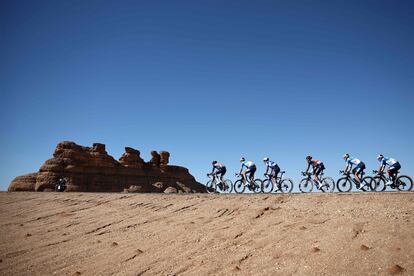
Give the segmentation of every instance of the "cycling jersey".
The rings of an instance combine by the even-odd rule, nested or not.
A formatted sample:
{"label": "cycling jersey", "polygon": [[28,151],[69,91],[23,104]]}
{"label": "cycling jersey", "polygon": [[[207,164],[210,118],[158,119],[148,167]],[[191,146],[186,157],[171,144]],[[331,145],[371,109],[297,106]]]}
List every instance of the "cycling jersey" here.
{"label": "cycling jersey", "polygon": [[220,170],[226,167],[222,164],[223,163],[218,162],[214,164],[213,167],[215,169]]}
{"label": "cycling jersey", "polygon": [[317,160],[313,160],[309,161],[309,164],[314,168],[319,166],[323,163],[321,161]]}
{"label": "cycling jersey", "polygon": [[385,157],[380,161],[382,166],[383,164],[384,166],[388,165],[390,167],[394,165],[396,163],[398,163],[398,161],[392,158]]}
{"label": "cycling jersey", "polygon": [[272,169],[276,167],[277,166],[278,166],[275,162],[268,160],[270,161],[266,161],[266,163],[265,163],[267,167],[272,168]]}
{"label": "cycling jersey", "polygon": [[245,169],[249,169],[255,167],[255,166],[254,162],[250,161],[245,161],[243,162],[242,163],[242,168],[245,167],[247,168]]}
{"label": "cycling jersey", "polygon": [[361,163],[361,161],[359,159],[351,157],[348,157],[345,161],[349,166],[350,164],[352,168],[352,165],[357,165]]}

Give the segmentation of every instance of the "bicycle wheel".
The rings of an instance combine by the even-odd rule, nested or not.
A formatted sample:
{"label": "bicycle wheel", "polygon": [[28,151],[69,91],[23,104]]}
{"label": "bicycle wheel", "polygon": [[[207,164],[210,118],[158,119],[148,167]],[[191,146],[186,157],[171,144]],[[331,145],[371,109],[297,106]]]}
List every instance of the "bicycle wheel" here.
{"label": "bicycle wheel", "polygon": [[363,186],[361,190],[365,191],[366,192],[372,192],[376,190],[376,183],[373,177],[367,176],[363,178],[362,179],[362,184]]}
{"label": "bicycle wheel", "polygon": [[225,189],[224,183],[220,181],[219,183],[216,183],[216,192],[219,193],[225,193],[226,187]]}
{"label": "bicycle wheel", "polygon": [[397,178],[395,182],[398,190],[401,191],[411,191],[411,190],[413,186],[413,180],[408,176],[403,175],[398,177]]}
{"label": "bicycle wheel", "polygon": [[262,181],[259,179],[255,179],[254,182],[253,192],[255,193],[259,193],[262,192]]}
{"label": "bicycle wheel", "polygon": [[215,193],[216,189],[215,191],[215,181],[211,180],[210,180],[206,183],[205,187],[206,185],[206,189],[207,193]]}
{"label": "bicycle wheel", "polygon": [[304,179],[302,179],[299,184],[299,188],[302,193],[307,193],[312,192],[314,184],[313,185],[313,181],[306,178]]}
{"label": "bicycle wheel", "polygon": [[287,179],[283,179],[280,184],[280,191],[283,193],[290,193],[293,189],[293,185],[294,187],[293,181],[291,179],[285,178]]}
{"label": "bicycle wheel", "polygon": [[375,190],[377,192],[381,192],[386,190],[386,182],[384,178],[379,176],[375,176],[374,179],[376,185]]}
{"label": "bicycle wheel", "polygon": [[322,179],[322,185],[320,190],[323,192],[333,192],[335,188],[335,180],[330,177],[324,177],[326,178]]}
{"label": "bicycle wheel", "polygon": [[352,184],[350,180],[346,177],[345,177],[338,179],[337,183],[337,187],[340,192],[349,192],[352,188]]}
{"label": "bicycle wheel", "polygon": [[233,189],[233,182],[232,184],[231,180],[227,179],[224,180],[225,186],[224,193],[231,193]]}
{"label": "bicycle wheel", "polygon": [[242,180],[241,179],[237,180],[234,184],[234,189],[236,193],[243,193],[245,189],[245,186]]}
{"label": "bicycle wheel", "polygon": [[262,192],[265,193],[271,193],[273,190],[273,184],[271,180],[269,179],[265,179],[262,183]]}

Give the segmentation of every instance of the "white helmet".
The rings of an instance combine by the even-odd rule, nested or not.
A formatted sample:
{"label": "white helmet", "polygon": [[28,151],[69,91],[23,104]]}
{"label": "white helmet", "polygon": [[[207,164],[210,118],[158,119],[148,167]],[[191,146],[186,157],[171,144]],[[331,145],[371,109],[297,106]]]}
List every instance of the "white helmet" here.
{"label": "white helmet", "polygon": [[243,158],[242,156],[240,159],[240,162],[244,162],[245,160],[244,156]]}
{"label": "white helmet", "polygon": [[379,154],[377,157],[377,161],[378,159],[379,161],[383,159],[384,158],[383,154]]}
{"label": "white helmet", "polygon": [[349,154],[347,153],[343,155],[344,160],[345,159],[349,158]]}
{"label": "white helmet", "polygon": [[268,159],[270,158],[267,157],[263,158],[264,163],[265,162],[270,160]]}

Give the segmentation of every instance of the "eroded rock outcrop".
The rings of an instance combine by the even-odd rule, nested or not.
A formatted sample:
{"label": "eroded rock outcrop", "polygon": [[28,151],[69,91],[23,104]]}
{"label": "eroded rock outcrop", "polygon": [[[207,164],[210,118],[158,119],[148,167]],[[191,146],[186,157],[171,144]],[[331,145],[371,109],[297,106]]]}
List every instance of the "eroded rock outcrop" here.
{"label": "eroded rock outcrop", "polygon": [[124,191],[133,192],[163,192],[164,187],[172,187],[181,192],[204,192],[203,185],[197,182],[185,167],[168,165],[170,154],[165,151],[157,152],[151,151],[152,159],[147,163],[140,157],[140,151],[129,147],[125,147],[125,152],[118,161],[108,154],[104,144],[96,143],[91,147],[80,146],[73,142],[66,141],[58,144],[52,158],[46,161],[41,167],[38,173],[33,173],[17,177],[11,182],[8,191],[52,191],[59,178],[65,177],[67,185],[67,191],[92,192],[120,192]]}

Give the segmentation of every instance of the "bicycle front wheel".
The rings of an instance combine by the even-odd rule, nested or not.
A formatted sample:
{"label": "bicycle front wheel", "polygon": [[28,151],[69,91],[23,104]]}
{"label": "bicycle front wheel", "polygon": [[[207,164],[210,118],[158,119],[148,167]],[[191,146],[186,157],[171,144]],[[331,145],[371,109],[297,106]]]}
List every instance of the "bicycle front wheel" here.
{"label": "bicycle front wheel", "polygon": [[285,179],[283,179],[280,184],[280,191],[283,193],[288,193],[292,192],[293,188],[294,185],[292,180],[287,178]]}
{"label": "bicycle front wheel", "polygon": [[352,184],[350,180],[347,178],[346,177],[338,179],[337,183],[337,187],[340,192],[349,192],[352,188]]}
{"label": "bicycle front wheel", "polygon": [[206,189],[207,193],[215,193],[215,181],[211,180],[210,180],[206,183],[205,187],[206,185]]}
{"label": "bicycle front wheel", "polygon": [[241,179],[237,180],[234,184],[234,189],[236,193],[243,193],[245,189],[245,186],[242,180]]}
{"label": "bicycle front wheel", "polygon": [[399,191],[411,191],[411,190],[413,186],[413,180],[408,176],[402,175],[397,178],[395,182],[395,185]]}
{"label": "bicycle front wheel", "polygon": [[322,181],[321,191],[324,192],[333,192],[335,188],[335,181],[330,177],[325,177]]}
{"label": "bicycle front wheel", "polygon": [[374,179],[376,185],[375,190],[377,192],[381,192],[386,190],[386,182],[384,178],[379,176],[375,176]]}
{"label": "bicycle front wheel", "polygon": [[313,188],[313,181],[306,178],[304,179],[302,179],[299,184],[299,190],[303,193],[307,193],[312,192]]}
{"label": "bicycle front wheel", "polygon": [[368,192],[372,192],[376,190],[376,183],[373,177],[367,176],[362,179],[362,186],[363,184],[362,190]]}
{"label": "bicycle front wheel", "polygon": [[271,193],[273,190],[273,184],[271,180],[269,179],[265,179],[262,183],[262,192],[265,193]]}

